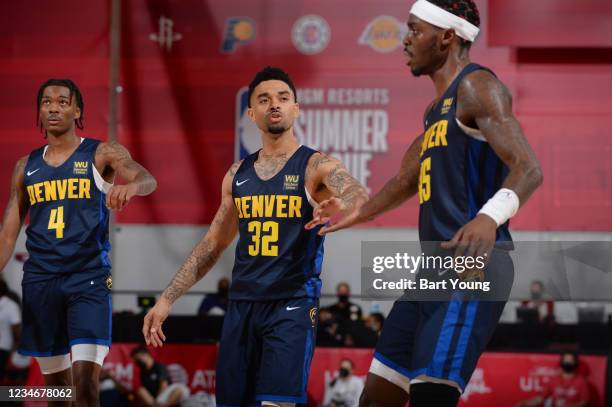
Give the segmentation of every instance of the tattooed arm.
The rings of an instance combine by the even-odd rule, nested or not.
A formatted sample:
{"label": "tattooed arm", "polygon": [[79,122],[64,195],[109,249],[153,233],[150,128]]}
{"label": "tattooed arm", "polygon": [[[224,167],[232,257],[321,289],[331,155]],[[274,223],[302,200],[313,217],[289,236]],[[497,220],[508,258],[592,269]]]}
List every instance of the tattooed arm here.
{"label": "tattooed arm", "polygon": [[5,212],[3,222],[0,226],[0,271],[2,271],[8,262],[13,252],[18,235],[28,210],[29,204],[24,185],[24,169],[28,158],[27,156],[18,160],[14,169],[11,182],[11,192]]}
{"label": "tattooed arm", "polygon": [[[324,228],[323,232],[327,233],[349,227],[353,225],[371,220],[381,214],[398,206],[417,193],[418,176],[420,167],[419,158],[419,153],[423,137],[421,134],[412,143],[405,154],[402,160],[401,166],[397,174],[387,182],[381,190],[368,201],[360,207],[358,211],[350,216],[346,216],[330,227]],[[328,201],[323,201],[320,206],[328,205]]]}
{"label": "tattooed arm", "polygon": [[157,182],[147,169],[132,159],[127,149],[117,142],[110,142],[108,143],[100,143],[96,151],[95,164],[101,174],[106,178],[113,179],[115,174],[117,174],[129,183],[126,185],[114,185],[108,192],[106,198],[106,204],[109,209],[122,210],[135,195],[142,196],[148,195],[154,191],[157,187]]}
{"label": "tattooed arm", "polygon": [[502,186],[513,190],[518,196],[522,206],[542,182],[543,178],[541,169],[533,151],[526,139],[519,123],[512,111],[512,97],[508,89],[488,71],[479,70],[467,76],[462,82],[458,91],[457,114],[462,123],[478,127],[492,149],[509,168],[509,172]]}
{"label": "tattooed arm", "polygon": [[238,215],[232,197],[232,182],[240,163],[234,163],[225,176],[222,185],[222,194],[221,203],[208,231],[191,253],[162,294],[160,299],[144,318],[143,332],[147,345],[162,346],[165,336],[161,328],[162,323],[167,317],[174,302],[209,272],[226,248],[230,245],[237,233],[238,227]]}
{"label": "tattooed arm", "polygon": [[[534,153],[527,141],[517,120],[512,111],[512,100],[509,90],[489,71],[479,70],[465,77],[459,86],[457,106],[457,116],[462,123],[479,129],[495,153],[510,169],[501,187],[511,189],[519,197],[519,204],[523,205],[543,180],[542,172]],[[485,214],[478,214],[475,218],[459,229],[450,241],[442,244],[443,248],[454,248],[457,255],[479,256],[489,252],[495,245],[497,224],[494,219]]]}
{"label": "tattooed arm", "polygon": [[[364,203],[368,201],[369,196],[365,187],[349,174],[343,163],[332,157],[320,153],[316,153],[310,158],[306,173],[307,183],[314,186],[315,191],[324,188],[332,197],[322,201],[313,214],[313,220],[306,225],[306,229],[311,229],[316,226],[327,222],[331,216],[339,212],[343,214],[345,219],[355,217]],[[328,227],[323,227],[318,234],[324,234],[332,230]]]}

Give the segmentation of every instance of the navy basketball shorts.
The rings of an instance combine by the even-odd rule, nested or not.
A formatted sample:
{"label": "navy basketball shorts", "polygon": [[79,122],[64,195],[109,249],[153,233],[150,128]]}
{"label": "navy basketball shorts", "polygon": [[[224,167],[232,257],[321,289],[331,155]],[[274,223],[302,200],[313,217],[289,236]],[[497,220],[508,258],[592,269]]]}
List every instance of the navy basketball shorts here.
{"label": "navy basketball shorts", "polygon": [[19,354],[40,357],[70,354],[70,347],[77,344],[97,344],[111,347],[112,308],[111,301],[111,289],[112,280],[108,270],[96,270],[66,274],[42,281],[22,284],[23,303],[22,333]]}
{"label": "navy basketball shorts", "polygon": [[245,406],[258,405],[262,401],[273,401],[305,404],[307,400],[307,386],[311,362],[314,350],[316,329],[318,317],[318,299],[308,298],[298,298],[272,301],[230,301],[224,321],[217,362],[216,387],[216,406]]}
{"label": "navy basketball shorts", "polygon": [[[370,372],[395,384],[409,392],[409,382],[421,380],[455,384],[463,391],[476,367],[478,360],[489,341],[500,318],[507,299],[499,300],[488,300],[476,297],[463,291],[454,291],[449,301],[420,301],[399,299],[395,303],[384,325],[373,359]],[[508,284],[508,276],[513,276],[513,265],[510,257],[506,251],[497,251],[487,266],[486,274],[498,274],[504,285]],[[505,288],[508,296],[511,285]],[[491,278],[493,285],[497,279]]]}

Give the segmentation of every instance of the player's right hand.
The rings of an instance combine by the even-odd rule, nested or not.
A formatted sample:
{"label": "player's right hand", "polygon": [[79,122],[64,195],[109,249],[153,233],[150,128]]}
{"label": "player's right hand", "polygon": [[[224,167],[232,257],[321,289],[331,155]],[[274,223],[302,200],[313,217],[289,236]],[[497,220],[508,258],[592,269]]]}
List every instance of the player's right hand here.
{"label": "player's right hand", "polygon": [[308,230],[322,224],[326,225],[319,230],[318,234],[323,235],[342,229],[347,228],[362,221],[360,217],[360,207],[355,208],[333,223],[328,223],[335,214],[340,213],[345,210],[344,209],[342,202],[338,197],[332,197],[323,201],[322,201],[313,213],[313,220],[312,220],[304,226]]}
{"label": "player's right hand", "polygon": [[162,323],[165,321],[169,314],[171,307],[170,303],[163,296],[147,314],[144,319],[143,330],[142,330],[147,346],[151,345],[154,347],[161,347],[166,339],[162,329]]}

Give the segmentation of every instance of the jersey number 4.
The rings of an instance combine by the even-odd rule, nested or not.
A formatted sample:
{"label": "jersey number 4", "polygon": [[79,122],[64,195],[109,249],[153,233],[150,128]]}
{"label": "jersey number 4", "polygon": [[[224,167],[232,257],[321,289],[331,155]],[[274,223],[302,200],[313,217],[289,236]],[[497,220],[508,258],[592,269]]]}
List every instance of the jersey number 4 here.
{"label": "jersey number 4", "polygon": [[248,245],[248,251],[250,256],[257,256],[261,254],[263,256],[278,256],[278,245],[276,244],[278,241],[278,223],[273,221],[267,221],[263,222],[257,221],[251,221],[248,225],[248,230],[252,235],[252,240],[253,244]]}
{"label": "jersey number 4", "polygon": [[57,239],[63,238],[63,231],[65,227],[64,220],[64,209],[62,205],[57,208],[51,210],[50,215],[48,227],[49,230],[55,230]]}

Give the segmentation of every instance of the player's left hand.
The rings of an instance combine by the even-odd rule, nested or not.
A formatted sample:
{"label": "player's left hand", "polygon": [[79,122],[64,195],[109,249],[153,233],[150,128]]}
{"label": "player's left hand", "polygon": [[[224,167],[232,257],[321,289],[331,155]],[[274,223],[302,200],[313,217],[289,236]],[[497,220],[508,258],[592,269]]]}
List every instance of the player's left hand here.
{"label": "player's left hand", "polygon": [[142,331],[147,345],[151,345],[154,347],[161,347],[166,339],[162,329],[162,323],[165,321],[169,314],[171,306],[163,296],[147,314],[144,319],[143,327]]}
{"label": "player's left hand", "polygon": [[126,207],[129,202],[137,193],[137,189],[136,185],[132,184],[125,185],[113,185],[108,192],[106,196],[106,205],[108,209],[115,210],[121,210]]}
{"label": "player's left hand", "polygon": [[441,247],[445,249],[455,249],[455,257],[464,256],[476,257],[483,256],[489,257],[496,241],[496,236],[497,224],[492,218],[484,214],[478,214],[477,216],[457,231],[451,240],[446,242],[441,242]]}

